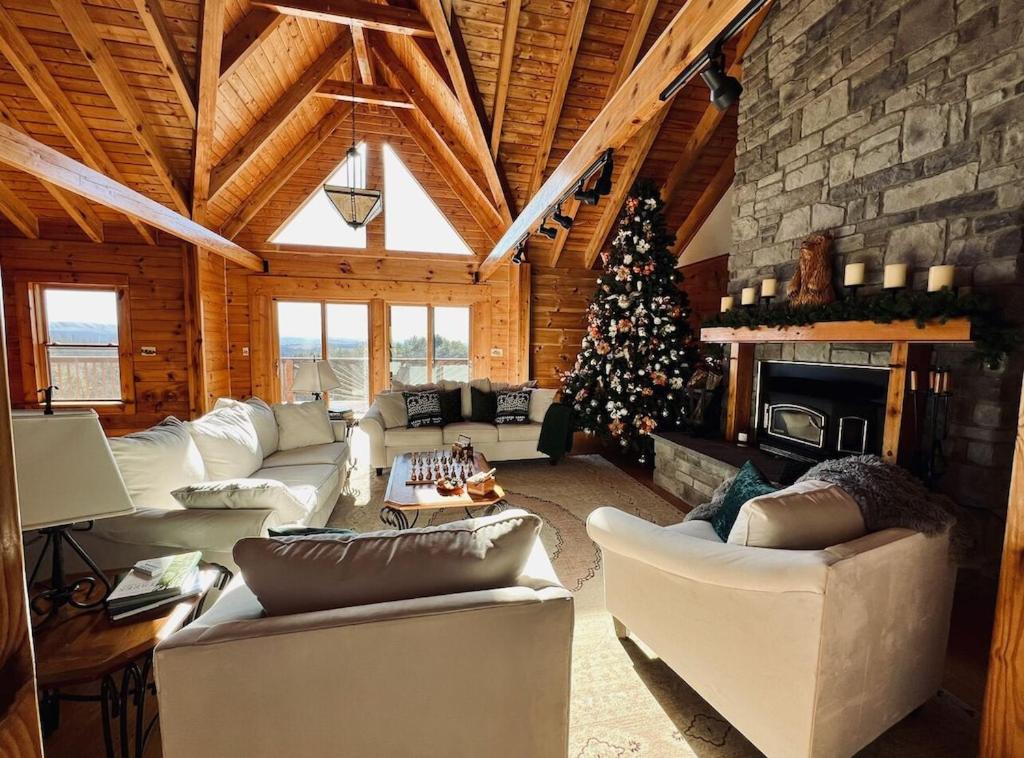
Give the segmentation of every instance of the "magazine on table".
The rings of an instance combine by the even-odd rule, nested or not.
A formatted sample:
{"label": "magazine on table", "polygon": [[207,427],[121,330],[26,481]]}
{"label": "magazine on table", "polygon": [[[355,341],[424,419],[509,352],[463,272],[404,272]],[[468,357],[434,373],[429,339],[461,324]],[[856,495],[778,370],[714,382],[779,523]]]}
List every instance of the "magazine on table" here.
{"label": "magazine on table", "polygon": [[206,569],[194,571],[190,581],[182,588],[179,594],[154,600],[148,599],[137,604],[115,608],[107,608],[112,621],[118,621],[155,612],[163,608],[203,594],[209,590],[217,580],[219,573],[217,568]]}
{"label": "magazine on table", "polygon": [[107,607],[113,613],[157,601],[181,596],[183,592],[193,586],[199,573],[200,551],[194,551],[138,562],[118,583],[107,599]]}

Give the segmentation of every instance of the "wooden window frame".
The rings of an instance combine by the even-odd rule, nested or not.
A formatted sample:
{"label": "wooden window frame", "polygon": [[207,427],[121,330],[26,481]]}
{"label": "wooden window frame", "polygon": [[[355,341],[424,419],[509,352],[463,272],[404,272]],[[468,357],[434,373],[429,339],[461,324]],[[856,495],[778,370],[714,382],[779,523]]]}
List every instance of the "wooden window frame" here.
{"label": "wooden window frame", "polygon": [[467,310],[469,316],[467,365],[469,379],[473,378],[474,357],[474,320],[477,315],[473,303],[444,303],[439,305],[431,303],[415,302],[397,302],[385,301],[385,323],[384,342],[386,366],[386,374],[390,385],[393,378],[390,365],[392,361],[391,348],[391,315],[392,307],[427,307],[426,372],[427,376],[426,383],[435,383],[439,380],[433,378],[435,356],[434,355],[434,308],[463,308]]}
{"label": "wooden window frame", "polygon": [[70,408],[92,408],[101,414],[134,413],[136,404],[134,382],[133,348],[128,277],[124,275],[50,272],[18,272],[14,278],[16,309],[24,318],[17,319],[23,390],[20,407],[39,408],[44,405],[37,389],[50,385],[46,345],[46,329],[43,293],[46,289],[77,289],[115,292],[117,302],[119,375],[121,390],[121,400],[54,400],[54,406]]}

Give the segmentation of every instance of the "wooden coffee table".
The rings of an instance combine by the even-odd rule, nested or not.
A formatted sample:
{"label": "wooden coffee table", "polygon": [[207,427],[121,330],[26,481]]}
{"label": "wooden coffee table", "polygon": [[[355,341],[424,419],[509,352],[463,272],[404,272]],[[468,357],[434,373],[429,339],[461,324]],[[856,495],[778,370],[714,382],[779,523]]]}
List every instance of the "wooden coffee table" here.
{"label": "wooden coffee table", "polygon": [[[430,452],[401,454],[392,464],[384,500],[384,506],[380,512],[381,521],[392,528],[405,529],[415,525],[421,511],[455,508],[462,508],[468,517],[474,516],[473,509],[485,508],[485,514],[503,509],[505,492],[497,483],[492,492],[485,496],[471,495],[467,492],[450,495],[441,494],[433,484],[407,484],[412,475],[412,460],[414,455],[426,455]],[[473,461],[475,472],[488,471],[491,467],[484,455],[476,452]],[[412,522],[408,519],[412,513]]]}

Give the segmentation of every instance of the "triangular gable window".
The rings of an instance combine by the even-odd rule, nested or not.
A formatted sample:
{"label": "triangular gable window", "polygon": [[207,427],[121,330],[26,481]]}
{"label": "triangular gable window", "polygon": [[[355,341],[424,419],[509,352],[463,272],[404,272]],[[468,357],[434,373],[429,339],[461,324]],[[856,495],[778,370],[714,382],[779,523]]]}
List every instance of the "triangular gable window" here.
{"label": "triangular gable window", "polygon": [[384,197],[385,247],[389,250],[414,252],[471,255],[472,251],[391,147],[385,143],[383,147],[384,175]]}
{"label": "triangular gable window", "polygon": [[[271,243],[335,247],[366,248],[366,227],[355,230],[347,225],[324,192],[322,186],[318,186],[305,201],[285,222],[271,238]],[[348,180],[346,170],[347,161],[343,160],[325,183],[340,186],[346,185]],[[358,148],[364,173],[357,181],[358,187],[365,187],[366,146],[363,142]]]}

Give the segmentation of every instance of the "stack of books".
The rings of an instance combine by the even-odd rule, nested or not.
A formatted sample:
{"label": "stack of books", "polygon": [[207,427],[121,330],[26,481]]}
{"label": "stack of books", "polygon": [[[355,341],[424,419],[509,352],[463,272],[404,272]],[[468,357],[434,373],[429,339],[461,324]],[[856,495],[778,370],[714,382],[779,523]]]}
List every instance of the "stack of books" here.
{"label": "stack of books", "polygon": [[118,583],[107,599],[106,604],[111,620],[116,621],[149,613],[199,595],[207,591],[216,580],[218,571],[214,568],[200,569],[201,552],[196,551],[141,561],[136,564]]}
{"label": "stack of books", "polygon": [[344,421],[351,425],[355,419],[354,411],[350,409],[345,409],[331,408],[329,411],[329,416],[331,420],[338,421]]}

